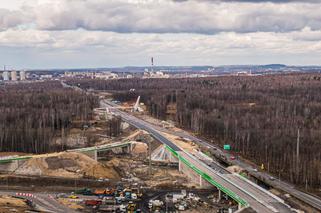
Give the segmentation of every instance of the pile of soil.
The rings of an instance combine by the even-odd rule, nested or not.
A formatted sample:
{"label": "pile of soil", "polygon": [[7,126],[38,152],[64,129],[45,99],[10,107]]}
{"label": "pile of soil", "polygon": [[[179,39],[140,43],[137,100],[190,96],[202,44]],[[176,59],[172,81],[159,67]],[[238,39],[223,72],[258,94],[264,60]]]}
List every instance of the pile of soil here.
{"label": "pile of soil", "polygon": [[232,173],[240,173],[244,171],[245,170],[240,167],[236,165],[234,165],[232,166],[227,167],[227,170]]}
{"label": "pile of soil", "polygon": [[147,154],[148,150],[148,145],[144,143],[140,142],[132,142],[133,149],[132,150],[132,154],[136,154],[139,155],[143,154]]}
{"label": "pile of soil", "polygon": [[70,152],[64,152],[53,155],[43,156],[35,158],[31,158],[19,167],[15,172],[15,174],[28,175],[37,175],[59,177],[77,178],[86,177],[103,178],[114,179],[119,179],[119,176],[112,166],[104,165],[98,162],[84,154],[80,153]]}
{"label": "pile of soil", "polygon": [[18,212],[26,212],[27,210],[31,210],[29,206],[27,205],[25,201],[21,199],[15,198],[8,196],[0,196],[0,211],[1,213]]}

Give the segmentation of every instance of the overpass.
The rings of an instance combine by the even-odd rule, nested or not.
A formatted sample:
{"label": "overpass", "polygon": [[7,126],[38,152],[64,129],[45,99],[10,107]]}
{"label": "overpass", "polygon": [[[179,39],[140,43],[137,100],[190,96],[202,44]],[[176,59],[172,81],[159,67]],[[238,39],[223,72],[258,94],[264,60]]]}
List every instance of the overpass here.
{"label": "overpass", "polygon": [[[132,142],[130,141],[125,141],[123,142],[118,142],[96,146],[83,148],[66,150],[68,151],[65,152],[76,152],[83,153],[87,155],[88,155],[94,159],[97,160],[97,158],[98,152],[110,150],[117,148],[126,148],[129,153],[132,149]],[[14,164],[12,169],[14,170],[15,167],[19,167],[19,163],[20,161],[24,162],[26,160],[36,157],[40,157],[43,155],[34,155],[22,156],[18,156],[14,155],[16,156],[9,156],[0,158],[0,166],[1,164],[5,164],[16,163]],[[48,155],[54,155],[54,153],[52,153]],[[90,154],[93,154],[93,156],[90,156]],[[0,169],[1,171],[1,166]]]}
{"label": "overpass", "polygon": [[148,132],[156,139],[165,145],[168,150],[179,160],[179,168],[181,169],[183,165],[194,171],[199,177],[200,185],[204,180],[219,189],[219,192],[223,192],[239,204],[239,207],[246,207],[251,206],[256,211],[261,213],[280,212],[285,213],[292,212],[291,208],[285,204],[283,200],[263,189],[253,183],[231,174],[223,174],[209,166],[189,153],[179,147],[161,133],[156,126],[135,117],[117,109],[118,105],[108,101],[101,101],[101,105],[104,107],[108,107],[113,113],[122,117],[122,119],[137,128],[142,129]]}
{"label": "overpass", "polygon": [[117,148],[127,148],[127,152],[130,152],[132,149],[132,142],[130,141],[127,141],[123,142],[117,142],[109,144],[105,144],[103,145],[90,147],[75,149],[67,150],[67,152],[78,152],[83,153],[88,155],[89,153],[93,154],[92,158],[96,160],[97,161],[98,152],[110,150]]}

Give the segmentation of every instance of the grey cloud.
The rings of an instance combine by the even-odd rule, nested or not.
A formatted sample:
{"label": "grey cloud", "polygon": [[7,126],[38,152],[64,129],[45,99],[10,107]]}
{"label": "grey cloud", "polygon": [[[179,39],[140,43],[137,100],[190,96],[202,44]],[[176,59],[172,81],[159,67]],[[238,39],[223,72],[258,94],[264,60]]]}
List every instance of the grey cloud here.
{"label": "grey cloud", "polygon": [[171,0],[174,2],[184,2],[191,1],[208,2],[216,3],[219,2],[227,2],[232,3],[230,2],[237,3],[243,3],[241,2],[248,3],[264,3],[268,2],[277,3],[294,3],[292,2],[301,3],[320,3],[321,1],[321,0]]}
{"label": "grey cloud", "polygon": [[[53,0],[47,4],[29,5],[19,12],[24,15],[15,17],[7,13],[2,20],[0,10],[0,25],[3,29],[18,25],[25,21],[26,25],[30,24],[34,25],[37,29],[54,31],[73,30],[81,28],[91,31],[108,31],[120,33],[184,33],[207,34],[215,34],[221,32],[236,32],[240,33],[257,32],[283,32],[298,31],[308,27],[313,30],[317,30],[321,29],[321,4],[316,5],[308,3],[286,3],[282,4],[266,3],[268,1],[241,0],[237,1],[193,0],[183,1],[179,0],[135,0],[112,0],[104,1],[94,0],[90,1],[84,0]],[[290,0],[280,0],[283,2],[294,2]],[[252,3],[254,2],[260,2],[260,4]],[[20,19],[16,17],[24,17]]]}
{"label": "grey cloud", "polygon": [[5,9],[1,9],[0,7],[0,30],[5,30],[9,28],[15,27],[27,22],[29,22],[28,21],[20,11],[12,11]]}
{"label": "grey cloud", "polygon": [[211,34],[224,31],[245,32],[254,32],[259,31],[270,32],[281,32],[294,31],[309,27],[313,29],[321,29],[321,10],[314,5],[308,4],[299,5],[293,4],[275,5],[277,4],[263,4],[259,5],[250,3],[246,4],[235,3],[208,3],[208,1],[187,1],[179,3],[171,3],[168,1],[147,1],[144,3],[129,3],[125,1],[115,1],[111,0],[106,2],[98,1],[62,1],[62,9],[55,11],[51,7],[43,8],[35,8],[34,12],[39,17],[36,18],[38,27],[42,29],[51,30],[66,30],[79,28],[83,28],[89,30],[95,30],[110,31],[122,33],[188,33]]}

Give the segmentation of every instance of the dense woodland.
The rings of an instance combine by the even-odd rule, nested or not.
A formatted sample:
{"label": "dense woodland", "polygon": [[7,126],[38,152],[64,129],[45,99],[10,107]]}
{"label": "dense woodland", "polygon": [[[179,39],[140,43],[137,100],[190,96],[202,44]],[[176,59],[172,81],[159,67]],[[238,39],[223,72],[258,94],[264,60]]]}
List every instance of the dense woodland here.
{"label": "dense woodland", "polygon": [[0,151],[4,152],[6,151],[19,152],[42,153],[52,151],[59,151],[65,149],[64,145],[56,147],[52,143],[53,137],[64,137],[68,132],[73,120],[83,121],[84,123],[92,118],[92,109],[98,105],[98,99],[92,95],[88,95],[84,93],[75,91],[69,88],[63,88],[59,81],[53,81],[51,82],[8,84],[0,86]]}
{"label": "dense woodland", "polygon": [[[267,170],[296,184],[313,188],[319,188],[321,183],[321,74],[296,74],[294,75],[279,75],[248,77],[234,76],[192,79],[128,79],[104,81],[100,80],[76,80],[69,83],[79,84],[82,88],[114,91],[115,98],[121,101],[133,100],[140,94],[151,115],[161,119],[172,118],[182,127],[200,134],[216,144],[231,144],[234,152],[255,162],[259,165],[264,164]],[[177,106],[177,112],[174,116],[167,113],[169,104]],[[297,156],[297,141],[298,137],[300,144]],[[134,93],[128,90],[135,89]]]}

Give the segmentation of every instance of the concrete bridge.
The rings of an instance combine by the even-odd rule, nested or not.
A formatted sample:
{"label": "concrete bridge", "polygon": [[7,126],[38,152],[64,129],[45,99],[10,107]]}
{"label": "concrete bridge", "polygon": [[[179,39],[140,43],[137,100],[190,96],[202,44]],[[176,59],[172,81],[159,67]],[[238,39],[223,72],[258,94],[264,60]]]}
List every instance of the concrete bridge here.
{"label": "concrete bridge", "polygon": [[[68,150],[65,152],[76,152],[85,154],[90,157],[96,160],[97,161],[99,151],[100,152],[101,152],[109,150],[120,150],[121,152],[125,152],[130,153],[132,150],[132,142],[130,141],[126,141],[124,142],[119,142],[96,146],[84,148],[74,149]],[[14,172],[17,169],[26,161],[32,158],[42,156],[40,155],[30,155],[28,156],[9,156],[0,158],[0,171],[10,172]],[[54,155],[54,153],[52,154],[48,154],[50,155]]]}

